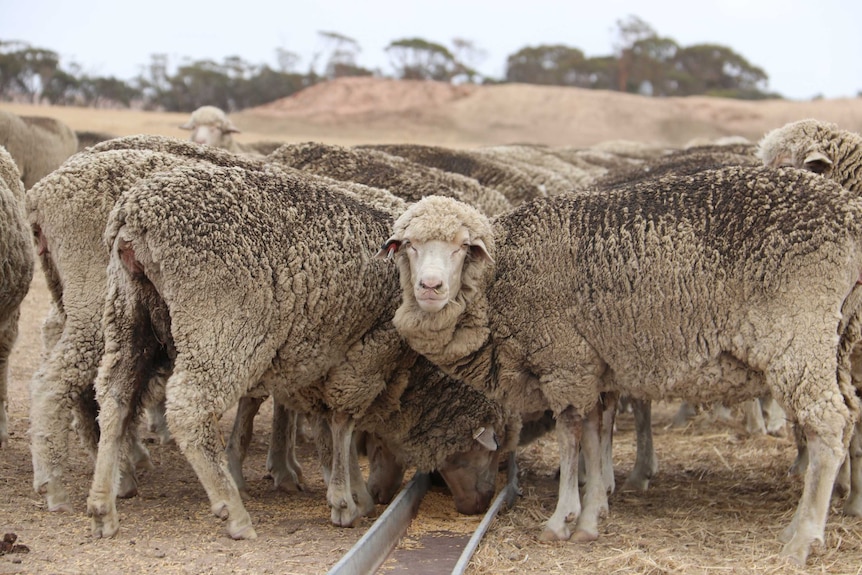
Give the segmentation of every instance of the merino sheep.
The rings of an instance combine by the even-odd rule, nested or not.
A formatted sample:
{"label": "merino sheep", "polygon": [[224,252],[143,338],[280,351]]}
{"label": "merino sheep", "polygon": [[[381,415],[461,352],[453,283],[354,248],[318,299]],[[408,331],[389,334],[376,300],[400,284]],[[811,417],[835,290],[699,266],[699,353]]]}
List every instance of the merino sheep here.
{"label": "merino sheep", "polygon": [[558,195],[587,186],[592,179],[588,173],[575,167],[551,153],[549,148],[527,145],[501,145],[477,148],[473,151],[482,157],[513,165],[529,175],[534,184],[542,187],[548,196]]}
{"label": "merino sheep", "polygon": [[228,533],[235,538],[257,537],[221,450],[215,425],[218,417],[261,381],[280,403],[326,415],[333,439],[332,475],[327,492],[333,524],[349,525],[361,514],[374,510],[361,474],[351,473],[350,449],[353,427],[379,394],[406,378],[412,355],[387,319],[393,315],[399,300],[397,272],[373,259],[378,239],[391,225],[394,216],[337,189],[321,178],[267,166],[262,172],[240,168],[186,165],[140,180],[116,200],[104,234],[109,247],[108,290],[103,319],[105,350],[95,384],[100,407],[101,436],[88,506],[94,536],[111,536],[118,530],[116,476],[129,439],[124,427],[137,421],[136,399],[147,392],[150,372],[170,367],[172,373],[165,383],[166,415],[173,435],[206,489],[215,514],[227,520]]}
{"label": "merino sheep", "polygon": [[862,192],[862,135],[852,131],[840,129],[836,124],[814,119],[804,119],[784,125],[765,134],[758,144],[757,155],[767,167],[791,167],[807,170],[824,176],[840,184],[847,189],[858,193]]}
{"label": "merino sheep", "polygon": [[30,189],[40,179],[58,167],[79,148],[75,132],[65,124],[53,118],[34,116],[19,116],[10,112],[0,110],[0,143],[14,159],[18,167],[18,171],[26,189]]}
{"label": "merino sheep", "polygon": [[[43,359],[31,382],[31,405],[30,434],[34,473],[34,490],[45,493],[49,511],[69,511],[71,507],[62,479],[68,452],[68,429],[73,418],[77,433],[85,447],[95,456],[98,438],[97,411],[93,383],[103,349],[101,322],[106,284],[107,251],[103,243],[103,234],[110,210],[120,192],[145,176],[181,164],[196,162],[219,165],[240,165],[252,169],[262,169],[262,162],[177,139],[158,136],[134,136],[109,140],[72,157],[60,168],[44,178],[27,193],[27,209],[29,221],[36,235],[41,263],[52,297],[52,306],[43,326]],[[132,459],[124,466],[121,493],[125,497],[135,493],[134,463],[145,466],[149,463],[146,449],[138,445]],[[155,404],[155,399],[144,401]]]}
{"label": "merino sheep", "polygon": [[511,208],[510,202],[498,190],[482,186],[474,179],[423,165],[373,149],[364,149],[310,142],[299,144],[287,144],[266,157],[269,161],[312,173],[329,177],[337,180],[355,182],[386,190],[408,202],[417,201],[426,195],[434,194],[451,196],[476,207],[488,215],[495,215]]}
{"label": "merino sheep", "polygon": [[12,156],[0,145],[0,448],[9,441],[7,422],[7,386],[10,354],[18,333],[18,321],[20,313],[20,305],[27,293],[33,276],[34,261],[31,235],[23,209],[24,191],[17,167]]}
{"label": "merino sheep", "polygon": [[78,143],[78,151],[82,151],[89,147],[105,141],[119,137],[119,136],[105,132],[91,131],[75,131]]}
{"label": "merino sheep", "polygon": [[390,144],[386,145],[371,145],[357,146],[361,149],[375,149],[391,155],[402,157],[411,161],[448,172],[457,173],[477,180],[481,185],[498,190],[508,199],[512,206],[518,205],[524,201],[536,197],[543,197],[547,195],[546,189],[540,184],[535,183],[531,177],[521,169],[509,163],[469,150],[461,150],[436,146],[413,144]]}
{"label": "merino sheep", "polygon": [[[453,377],[461,378],[515,410],[537,390],[556,415],[561,449],[560,498],[542,536],[547,539],[567,539],[573,534],[567,518],[577,516],[576,539],[597,538],[597,517],[608,508],[599,459],[597,404],[601,390],[647,399],[684,398],[696,401],[743,400],[769,391],[806,433],[811,457],[799,506],[782,535],[782,556],[804,565],[813,541],[823,541],[831,487],[846,451],[861,408],[850,378],[850,351],[858,338],[862,303],[862,201],[836,184],[801,171],[732,167],[636,184],[604,193],[573,194],[528,202],[492,221],[450,198],[430,197],[410,207],[398,220],[378,256],[394,254],[403,285],[403,301],[392,321],[410,345]],[[578,430],[582,428],[587,474],[583,510],[577,494]]]}
{"label": "merino sheep", "polygon": [[237,142],[232,135],[241,132],[234,125],[223,110],[215,106],[206,105],[200,107],[193,111],[188,121],[179,128],[192,131],[188,140],[197,143],[224,149],[237,154],[261,155],[265,154],[251,146]]}
{"label": "merino sheep", "polygon": [[[757,155],[766,166],[776,167],[785,166],[806,170],[830,179],[859,196],[862,191],[862,134],[841,129],[835,124],[815,119],[804,119],[784,125],[767,133],[757,145]],[[862,484],[862,465],[858,464],[862,441],[862,426],[860,426],[852,443],[848,457],[835,488],[839,493],[850,491],[843,510],[849,515],[862,516],[862,494],[859,489]],[[791,474],[803,473],[807,465],[808,456],[804,438],[796,432],[798,455],[791,468]],[[862,396],[862,350],[855,350],[854,355],[854,378],[858,393]]]}

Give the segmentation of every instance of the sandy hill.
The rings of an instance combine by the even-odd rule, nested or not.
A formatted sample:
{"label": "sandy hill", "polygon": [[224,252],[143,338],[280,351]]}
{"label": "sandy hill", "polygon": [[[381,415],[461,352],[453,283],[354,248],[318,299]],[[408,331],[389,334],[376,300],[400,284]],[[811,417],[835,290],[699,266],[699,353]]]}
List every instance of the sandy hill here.
{"label": "sandy hill", "polygon": [[810,101],[743,101],[703,97],[675,98],[653,98],[615,92],[561,87],[518,84],[453,86],[445,83],[371,78],[344,78],[311,87],[291,96],[248,111],[243,116],[251,122],[253,116],[313,124],[324,130],[365,131],[371,140],[394,132],[402,135],[401,140],[435,140],[445,142],[451,139],[474,145],[522,142],[583,146],[610,139],[632,139],[664,144],[681,145],[696,137],[712,138],[738,134],[756,140],[766,131],[790,121],[807,117],[815,117],[835,122],[847,129],[862,131],[862,98]]}
{"label": "sandy hill", "polygon": [[[756,141],[767,131],[799,118],[814,117],[834,122],[847,129],[862,132],[862,98],[807,101],[743,101],[703,97],[675,98],[652,98],[615,92],[520,84],[454,86],[432,81],[405,81],[377,78],[345,78],[314,85],[289,97],[230,115],[242,132],[237,138],[242,141],[273,140],[287,142],[313,140],[343,144],[393,142],[413,142],[465,147],[521,142],[582,147],[608,140],[627,139],[681,147],[693,139],[740,135]],[[19,105],[0,103],[0,108],[24,115],[45,115],[59,118],[75,129],[106,132],[118,135],[153,133],[187,138],[188,133],[177,128],[187,120],[188,114]]]}

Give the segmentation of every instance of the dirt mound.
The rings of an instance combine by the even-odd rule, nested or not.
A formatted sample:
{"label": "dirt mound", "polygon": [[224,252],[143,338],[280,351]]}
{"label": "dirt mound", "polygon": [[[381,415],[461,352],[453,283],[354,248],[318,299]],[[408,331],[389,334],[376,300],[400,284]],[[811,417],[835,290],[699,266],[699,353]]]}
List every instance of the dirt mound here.
{"label": "dirt mound", "polygon": [[319,130],[318,137],[328,139],[350,137],[365,141],[431,142],[442,145],[472,146],[527,142],[558,146],[587,146],[613,139],[635,140],[660,145],[682,146],[695,139],[713,139],[725,136],[743,136],[755,142],[767,131],[794,120],[810,117],[836,122],[844,129],[862,131],[862,98],[803,102],[785,100],[745,101],[710,97],[658,98],[609,91],[522,84],[481,85],[451,85],[443,82],[399,80],[379,78],[343,78],[317,84],[290,96],[242,113],[242,119],[250,129],[262,131],[279,122],[294,124],[283,128],[288,132],[307,132],[315,127]]}
{"label": "dirt mound", "polygon": [[442,82],[361,77],[357,78],[342,78],[317,84],[285,98],[254,108],[251,112],[303,118],[331,117],[335,119],[348,116],[375,115],[382,112],[390,114],[435,109],[472,94],[479,87],[474,85],[453,85]]}

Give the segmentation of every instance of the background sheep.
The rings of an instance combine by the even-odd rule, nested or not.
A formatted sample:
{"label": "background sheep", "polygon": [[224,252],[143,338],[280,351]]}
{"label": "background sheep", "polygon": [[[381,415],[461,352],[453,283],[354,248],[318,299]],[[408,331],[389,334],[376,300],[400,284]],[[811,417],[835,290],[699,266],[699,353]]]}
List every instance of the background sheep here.
{"label": "background sheep", "polygon": [[9,367],[9,356],[18,333],[18,321],[21,303],[29,289],[33,273],[34,262],[31,236],[23,209],[23,186],[13,157],[0,145],[0,448],[9,440],[7,421],[7,386]]}
{"label": "background sheep", "polygon": [[474,179],[484,186],[498,190],[515,206],[527,199],[546,196],[547,192],[543,186],[534,182],[532,178],[521,169],[513,165],[470,150],[461,150],[436,146],[413,144],[358,145],[360,149],[374,149],[393,155],[402,157],[411,161],[448,172],[457,173]]}
{"label": "background sheep", "polygon": [[[803,172],[735,167],[634,185],[604,194],[574,194],[528,202],[488,224],[481,215],[447,198],[428,198],[406,210],[381,252],[397,252],[405,300],[392,321],[411,346],[450,374],[492,394],[514,409],[537,388],[556,415],[562,455],[560,498],[542,536],[565,540],[572,532],[565,518],[578,516],[577,538],[594,539],[598,514],[608,507],[598,459],[596,402],[601,389],[647,398],[687,397],[696,401],[747,399],[769,390],[806,432],[810,449],[818,451],[807,471],[802,497],[791,522],[781,535],[783,556],[804,565],[813,540],[823,541],[830,491],[861,409],[849,375],[851,347],[857,340],[862,289],[856,286],[862,266],[862,203],[838,185]],[[572,433],[582,426],[588,476],[583,511],[577,495],[577,436]],[[455,249],[464,259],[441,264]]]}
{"label": "background sheep", "polygon": [[233,134],[241,132],[234,125],[223,110],[214,106],[202,106],[193,111],[188,121],[179,128],[192,131],[188,140],[197,143],[224,149],[234,153],[258,156],[265,155],[277,147],[277,144],[269,143],[261,143],[258,147],[238,142],[233,138]]}
{"label": "background sheep", "polygon": [[77,130],[75,131],[78,143],[78,151],[82,151],[89,147],[93,146],[99,143],[112,139],[117,138],[118,136],[110,133],[94,131],[83,131]]}
{"label": "background sheep", "polygon": [[151,372],[171,367],[172,372],[165,385],[166,414],[172,433],[206,489],[215,514],[227,520],[228,533],[236,539],[256,536],[221,450],[215,425],[218,417],[261,380],[276,400],[304,411],[325,413],[332,434],[333,468],[327,491],[334,524],[347,525],[374,507],[360,474],[351,471],[350,444],[355,421],[388,386],[404,384],[412,356],[388,320],[399,303],[396,272],[373,260],[379,235],[391,225],[392,216],[337,190],[319,178],[268,167],[263,172],[230,167],[181,166],[137,182],[115,203],[105,234],[111,249],[104,321],[106,349],[96,382],[102,432],[88,507],[96,536],[111,536],[117,531],[115,476],[129,437],[122,427],[133,424]]}
{"label": "background sheep", "polygon": [[765,134],[758,144],[757,155],[767,167],[793,167],[810,171],[824,176],[840,184],[847,189],[856,192],[862,192],[862,135],[855,132],[841,129],[835,124],[814,119],[804,119],[784,125]]}
{"label": "background sheep", "polygon": [[431,194],[451,196],[478,208],[486,214],[493,215],[509,209],[511,205],[504,195],[495,189],[482,186],[474,179],[430,167],[372,149],[355,148],[311,142],[299,144],[287,144],[266,157],[269,161],[297,169],[343,181],[355,182],[387,190],[396,196],[410,202]]}
{"label": "background sheep", "polygon": [[26,190],[30,188],[40,179],[58,167],[65,160],[77,151],[78,144],[75,132],[61,122],[52,118],[33,116],[20,116],[0,109],[0,145],[4,146],[14,159]]}

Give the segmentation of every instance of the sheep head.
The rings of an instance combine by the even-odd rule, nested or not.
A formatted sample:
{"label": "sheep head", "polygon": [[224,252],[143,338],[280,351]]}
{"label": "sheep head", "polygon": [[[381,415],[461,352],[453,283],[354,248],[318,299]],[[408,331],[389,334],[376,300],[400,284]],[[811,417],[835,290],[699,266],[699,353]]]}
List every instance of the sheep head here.
{"label": "sheep head", "polygon": [[196,143],[226,148],[224,140],[232,133],[239,133],[239,131],[227,117],[224,111],[214,106],[201,106],[193,112],[188,122],[180,126],[181,129],[191,130],[190,140]]}
{"label": "sheep head", "polygon": [[398,265],[405,302],[414,302],[421,311],[432,313],[439,312],[461,295],[463,286],[473,287],[481,275],[485,265],[493,263],[493,231],[487,218],[474,208],[451,198],[442,196],[428,196],[408,208],[395,222],[392,234],[375,256],[379,258],[395,258]]}
{"label": "sheep head", "polygon": [[829,177],[836,159],[836,152],[834,148],[835,134],[839,128],[834,124],[813,119],[807,119],[790,123],[769,132],[759,142],[757,154],[765,166],[774,168],[791,167],[802,169]]}

